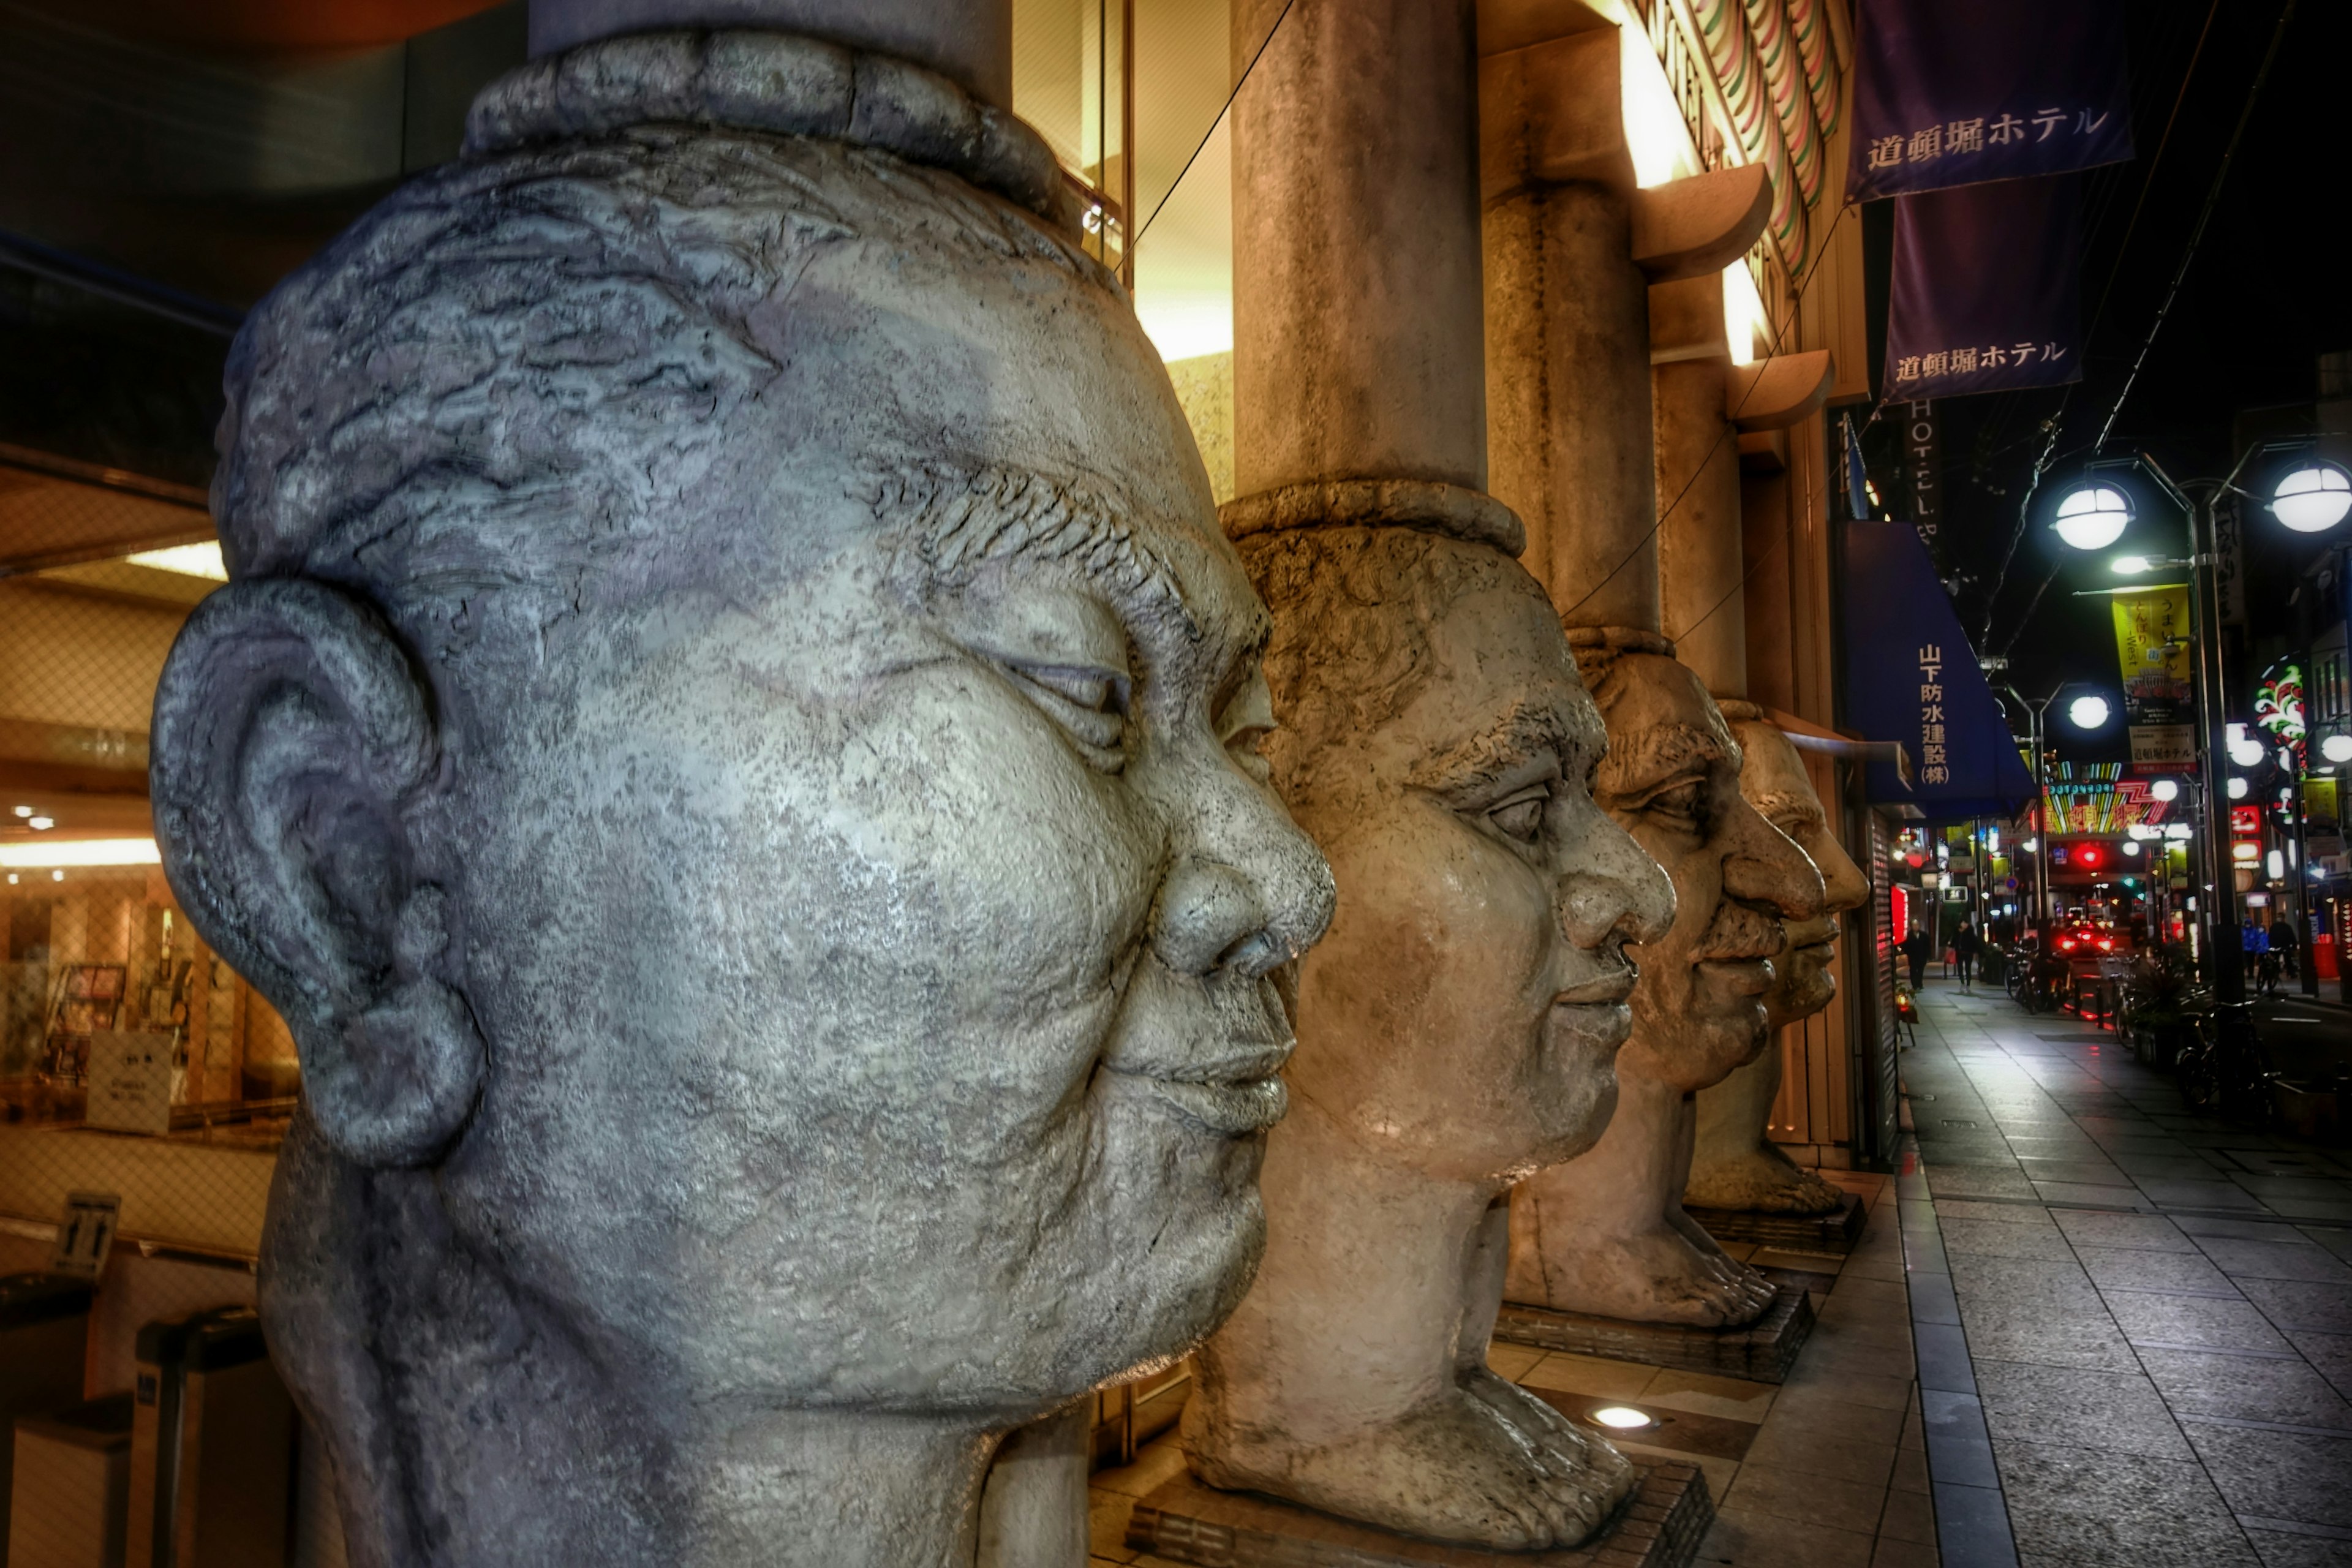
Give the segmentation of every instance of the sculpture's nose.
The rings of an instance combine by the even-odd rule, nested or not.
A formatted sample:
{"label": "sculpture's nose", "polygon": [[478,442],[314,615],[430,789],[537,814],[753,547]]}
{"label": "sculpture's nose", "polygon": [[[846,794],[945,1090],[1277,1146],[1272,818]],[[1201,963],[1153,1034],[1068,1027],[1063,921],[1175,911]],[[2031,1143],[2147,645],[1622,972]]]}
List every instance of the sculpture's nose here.
{"label": "sculpture's nose", "polygon": [[1742,800],[1730,808],[1731,819],[1727,825],[1729,850],[1724,864],[1724,888],[1734,897],[1760,909],[1769,909],[1790,921],[1813,919],[1826,906],[1822,875],[1801,847]]}
{"label": "sculpture's nose", "polygon": [[1590,951],[1599,949],[1612,933],[1633,944],[1657,941],[1671,927],[1676,911],[1676,893],[1664,868],[1626,832],[1589,799],[1578,805],[1582,832],[1568,836],[1572,854],[1562,877],[1561,923],[1571,945]]}
{"label": "sculpture's nose", "polygon": [[1320,937],[1333,911],[1337,893],[1328,864],[1315,845],[1262,790],[1237,775],[1222,781],[1203,803],[1152,911],[1151,941],[1159,959],[1175,973],[1200,975],[1223,968],[1255,977],[1298,955]]}

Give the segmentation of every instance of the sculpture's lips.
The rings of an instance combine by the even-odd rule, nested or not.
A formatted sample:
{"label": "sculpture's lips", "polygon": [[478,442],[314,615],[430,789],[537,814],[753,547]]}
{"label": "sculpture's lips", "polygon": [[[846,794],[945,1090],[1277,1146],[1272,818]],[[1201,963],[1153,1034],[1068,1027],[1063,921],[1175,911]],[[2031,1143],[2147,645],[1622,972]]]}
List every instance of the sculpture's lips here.
{"label": "sculpture's lips", "polygon": [[1737,992],[1759,994],[1770,988],[1775,973],[1770,960],[1762,957],[1748,958],[1724,957],[1699,960],[1699,966],[1727,979]]}
{"label": "sculpture's lips", "polygon": [[1622,1004],[1630,997],[1637,979],[1635,972],[1628,967],[1559,992],[1553,998],[1554,1005],[1580,1006],[1609,1006]]}
{"label": "sculpture's lips", "polygon": [[1286,1014],[1271,976],[1200,980],[1175,975],[1148,958],[1131,982],[1122,1028],[1101,1065],[1124,1084],[1149,1091],[1183,1118],[1220,1134],[1238,1136],[1260,1132],[1279,1121],[1286,1107],[1286,1090],[1277,1075],[1296,1047]]}
{"label": "sculpture's lips", "polygon": [[1263,1131],[1275,1126],[1286,1112],[1286,1089],[1279,1077],[1267,1077],[1234,1082],[1204,1082],[1137,1075],[1139,1081],[1181,1115],[1214,1132],[1237,1137]]}

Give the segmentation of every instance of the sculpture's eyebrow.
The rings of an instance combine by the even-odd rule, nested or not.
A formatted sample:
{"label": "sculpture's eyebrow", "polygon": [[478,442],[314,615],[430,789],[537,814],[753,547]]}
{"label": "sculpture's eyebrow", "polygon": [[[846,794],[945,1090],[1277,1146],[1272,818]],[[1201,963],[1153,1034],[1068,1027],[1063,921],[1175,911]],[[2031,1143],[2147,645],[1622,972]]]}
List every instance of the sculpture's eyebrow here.
{"label": "sculpture's eyebrow", "polygon": [[1751,803],[1765,819],[1777,823],[1785,819],[1806,824],[1825,823],[1825,815],[1818,801],[1809,795],[1797,792],[1774,791],[1767,793]]}
{"label": "sculpture's eyebrow", "polygon": [[[1407,780],[1413,786],[1443,793],[1500,775],[1534,756],[1551,752],[1564,762],[1579,747],[1576,729],[1557,704],[1520,702],[1486,728],[1416,763]],[[1593,750],[1589,737],[1584,749]]]}
{"label": "sculpture's eyebrow", "polygon": [[1719,737],[1687,723],[1671,722],[1650,727],[1615,740],[1600,771],[1600,790],[1615,796],[1635,795],[1685,772],[1705,770],[1732,755]]}
{"label": "sculpture's eyebrow", "polygon": [[1116,498],[1028,470],[922,465],[869,476],[864,499],[900,529],[900,550],[919,563],[922,574],[936,586],[968,584],[986,564],[1008,562],[1072,570],[1125,616],[1160,620],[1174,617],[1195,640],[1202,635],[1183,600],[1174,571],[1126,521]]}

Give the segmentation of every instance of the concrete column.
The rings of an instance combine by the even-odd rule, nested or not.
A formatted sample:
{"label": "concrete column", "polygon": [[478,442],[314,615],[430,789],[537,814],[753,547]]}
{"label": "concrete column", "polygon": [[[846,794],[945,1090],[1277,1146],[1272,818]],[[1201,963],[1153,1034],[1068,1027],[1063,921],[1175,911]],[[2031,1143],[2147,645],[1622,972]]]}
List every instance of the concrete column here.
{"label": "concrete column", "polygon": [[[1242,498],[1313,482],[1364,479],[1427,480],[1483,492],[1487,476],[1474,99],[1474,14],[1470,0],[1323,0],[1294,7],[1234,107],[1235,492]],[[1237,72],[1282,13],[1282,0],[1241,0],[1233,25]]]}
{"label": "concrete column", "polygon": [[[1713,696],[1747,696],[1746,643],[1740,539],[1741,488],[1736,432],[1725,416],[1723,366],[1711,359],[1658,364],[1652,372],[1662,584],[1665,633],[1675,645],[1679,660],[1697,673]],[[1674,289],[1712,285],[1719,300],[1719,278],[1665,286]]]}
{"label": "concrete column", "polygon": [[1011,0],[529,0],[529,47],[535,58],[618,35],[673,29],[748,28],[796,33],[906,60],[940,73],[985,102],[1009,110],[1012,98]]}
{"label": "concrete column", "polygon": [[1636,189],[1622,129],[1620,42],[1612,26],[1537,39],[1496,26],[1481,36],[1480,102],[1490,435],[1495,494],[1521,515],[1530,542],[1525,558],[1569,625],[1672,632],[1661,601],[1659,511],[1665,503],[1653,458],[1653,289],[1701,287],[1760,233],[1770,196],[1757,168],[1721,171],[1652,189]]}

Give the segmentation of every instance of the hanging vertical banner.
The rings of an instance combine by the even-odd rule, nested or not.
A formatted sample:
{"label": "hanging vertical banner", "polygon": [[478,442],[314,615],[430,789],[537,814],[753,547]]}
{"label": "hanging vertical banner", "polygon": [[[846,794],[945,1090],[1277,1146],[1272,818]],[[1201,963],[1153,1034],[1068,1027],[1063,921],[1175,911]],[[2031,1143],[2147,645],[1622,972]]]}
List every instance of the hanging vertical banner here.
{"label": "hanging vertical banner", "polygon": [[2017,182],[1904,197],[1896,205],[1883,396],[1906,401],[2066,384],[2081,379],[2078,188],[2073,177]]}
{"label": "hanging vertical banner", "polygon": [[1945,563],[1939,534],[1941,515],[1941,460],[1937,422],[1932,400],[1909,402],[1904,408],[1902,427],[1912,507],[1913,524],[1940,571]]}
{"label": "hanging vertical banner", "polygon": [[1980,816],[2007,817],[2034,799],[2033,782],[1919,537],[1907,522],[1857,521],[1847,525],[1844,537],[1847,722],[1867,741],[1898,741],[1916,757],[1916,788],[1906,790],[1891,763],[1871,763],[1867,782],[1871,802],[1915,804],[1930,822]]}
{"label": "hanging vertical banner", "polygon": [[2122,0],[1861,0],[1855,25],[1854,108],[1847,189],[1850,199],[1862,200],[2087,169],[2133,158]]}
{"label": "hanging vertical banner", "polygon": [[2188,587],[2174,584],[2114,595],[2111,604],[2133,769],[2144,773],[2172,773],[2194,767],[2195,758],[2189,635],[2190,624]]}

